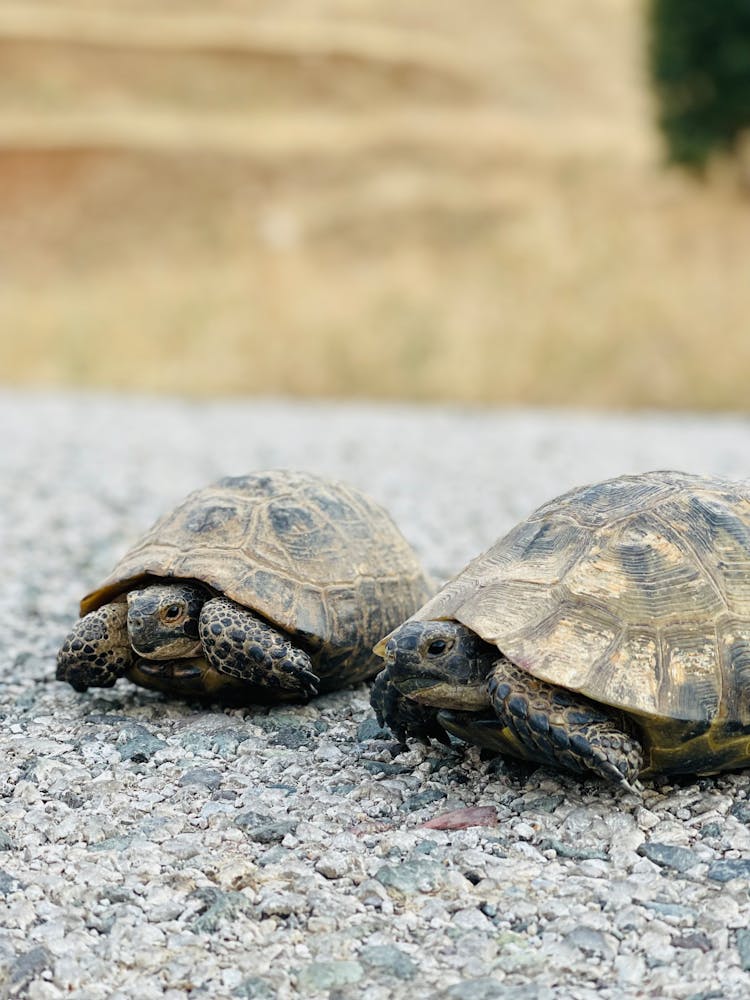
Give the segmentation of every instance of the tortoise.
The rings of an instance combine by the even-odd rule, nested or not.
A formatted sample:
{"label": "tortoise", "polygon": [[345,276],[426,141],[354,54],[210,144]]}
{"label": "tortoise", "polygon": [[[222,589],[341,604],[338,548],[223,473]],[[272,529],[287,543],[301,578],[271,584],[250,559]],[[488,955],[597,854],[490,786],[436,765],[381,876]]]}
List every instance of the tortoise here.
{"label": "tortoise", "polygon": [[110,575],[80,602],[81,616],[59,650],[56,676],[81,692],[92,686],[109,687],[122,675],[141,686],[188,697],[206,697],[237,704],[300,700],[374,675],[380,662],[372,650],[376,640],[417,608],[428,596],[428,583],[415,554],[386,511],[363,493],[347,485],[299,471],[276,470],[222,479],[193,493],[158,521],[119,561]]}
{"label": "tortoise", "polygon": [[375,647],[386,662],[373,687],[372,702],[381,723],[387,723],[400,739],[453,736],[531,761],[609,779],[629,789],[658,773],[706,774],[750,765],[750,483],[669,471],[619,477],[574,489],[545,504],[469,564],[416,613]]}

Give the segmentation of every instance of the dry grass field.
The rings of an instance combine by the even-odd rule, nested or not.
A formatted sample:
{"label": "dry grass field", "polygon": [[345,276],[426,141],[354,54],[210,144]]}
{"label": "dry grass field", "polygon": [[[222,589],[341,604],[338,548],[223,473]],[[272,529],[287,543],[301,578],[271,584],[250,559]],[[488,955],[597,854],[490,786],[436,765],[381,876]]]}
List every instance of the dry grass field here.
{"label": "dry grass field", "polygon": [[531,5],[492,0],[406,4],[401,0],[282,0],[272,5],[246,0],[220,0],[209,5],[183,0],[0,2],[0,381],[17,385],[80,385],[196,394],[263,393],[613,407],[745,408],[750,367],[750,201],[730,169],[716,169],[705,185],[663,168],[645,78],[642,14],[633,0],[537,0]]}

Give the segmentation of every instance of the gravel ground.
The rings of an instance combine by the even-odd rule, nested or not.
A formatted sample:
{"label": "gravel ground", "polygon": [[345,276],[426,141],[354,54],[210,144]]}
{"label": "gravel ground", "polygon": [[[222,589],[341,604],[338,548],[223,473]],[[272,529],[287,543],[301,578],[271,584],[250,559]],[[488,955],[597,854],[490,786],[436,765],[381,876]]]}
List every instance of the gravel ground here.
{"label": "gravel ground", "polygon": [[[570,486],[623,472],[668,467],[743,476],[750,451],[750,422],[736,418],[629,416],[268,402],[192,403],[151,399],[0,393],[0,485],[2,749],[0,847],[0,998],[297,997],[587,998],[596,997],[740,998],[750,996],[750,776],[746,773],[647,787],[641,798],[460,748],[412,746],[405,752],[373,721],[364,685],[294,709],[225,710],[170,701],[125,684],[80,695],[53,680],[55,651],[75,615],[77,601],[151,521],[189,490],[219,476],[266,467],[296,466],[346,479],[384,501],[438,579],[449,575],[539,503]],[[437,816],[477,806],[482,824],[449,831],[424,825]]]}

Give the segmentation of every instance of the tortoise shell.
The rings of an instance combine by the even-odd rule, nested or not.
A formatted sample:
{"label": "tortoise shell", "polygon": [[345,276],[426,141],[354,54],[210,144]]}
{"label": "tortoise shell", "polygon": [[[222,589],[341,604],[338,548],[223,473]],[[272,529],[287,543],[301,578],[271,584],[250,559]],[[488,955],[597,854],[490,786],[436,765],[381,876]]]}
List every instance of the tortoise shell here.
{"label": "tortoise shell", "polygon": [[545,504],[462,571],[412,617],[416,620],[458,620],[501,651],[509,660],[539,678],[631,714],[644,735],[654,770],[712,769],[750,758],[750,481],[736,482],[675,472],[654,472],[621,477],[575,489]]}
{"label": "tortoise shell", "polygon": [[352,487],[303,472],[280,470],[222,479],[192,494],[162,518],[125,554],[108,577],[81,601],[81,616],[94,610],[128,589],[161,580],[176,578],[198,581],[259,614],[288,633],[300,637],[314,656],[322,687],[351,683],[378,671],[378,662],[371,650],[377,640],[415,610],[429,595],[428,583],[415,554],[387,512],[366,495]]}

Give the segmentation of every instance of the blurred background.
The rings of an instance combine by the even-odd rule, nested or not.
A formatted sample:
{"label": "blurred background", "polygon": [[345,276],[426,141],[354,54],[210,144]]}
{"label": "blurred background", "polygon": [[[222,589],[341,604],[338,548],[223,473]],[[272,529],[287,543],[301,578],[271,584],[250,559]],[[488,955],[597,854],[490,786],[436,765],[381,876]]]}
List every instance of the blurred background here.
{"label": "blurred background", "polygon": [[[0,383],[14,386],[93,387],[197,395],[275,395],[631,408],[746,409],[750,362],[750,191],[743,169],[743,125],[750,120],[750,27],[747,0],[642,2],[631,0],[476,0],[405,3],[401,0],[213,0],[31,0],[0,5]],[[711,76],[710,60],[729,74]]]}

